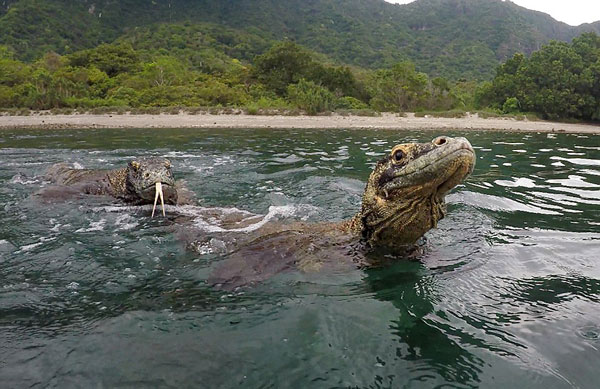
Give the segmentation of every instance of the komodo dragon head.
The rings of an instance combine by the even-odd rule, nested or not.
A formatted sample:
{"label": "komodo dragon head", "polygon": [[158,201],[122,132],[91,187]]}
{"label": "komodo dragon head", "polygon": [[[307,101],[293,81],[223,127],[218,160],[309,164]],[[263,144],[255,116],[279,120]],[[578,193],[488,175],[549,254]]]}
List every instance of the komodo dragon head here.
{"label": "komodo dragon head", "polygon": [[171,204],[176,204],[178,197],[170,161],[163,158],[152,158],[141,158],[129,162],[124,172],[125,176],[125,193],[123,197],[129,201],[140,204],[150,203],[154,202],[153,215],[158,201],[160,197],[164,216],[164,203]]}
{"label": "komodo dragon head", "polygon": [[427,143],[409,143],[396,145],[390,153],[378,162],[368,180],[362,201],[362,209],[349,223],[350,229],[361,235],[369,246],[386,246],[392,248],[400,248],[413,244],[430,229],[436,227],[437,223],[445,214],[445,205],[444,196],[454,187],[462,182],[473,170],[475,163],[475,152],[467,139],[440,136]]}

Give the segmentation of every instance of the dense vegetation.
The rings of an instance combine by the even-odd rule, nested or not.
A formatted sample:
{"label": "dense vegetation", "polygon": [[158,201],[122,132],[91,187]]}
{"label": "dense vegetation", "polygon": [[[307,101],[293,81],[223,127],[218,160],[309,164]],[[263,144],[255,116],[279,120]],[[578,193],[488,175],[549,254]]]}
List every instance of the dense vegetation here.
{"label": "dense vegetation", "polygon": [[[152,49],[145,40],[139,46],[144,49],[137,49],[125,40],[112,44],[102,44],[93,49],[82,50],[65,56],[50,52],[30,65],[19,61],[7,47],[0,47],[0,107],[25,107],[37,110],[59,108],[129,107],[196,107],[201,106],[238,107],[253,111],[261,109],[301,109],[311,114],[338,109],[360,110],[371,108],[395,111],[454,107],[458,101],[452,93],[448,82],[441,79],[430,80],[425,74],[417,72],[411,63],[401,63],[391,68],[377,71],[368,71],[331,64],[323,57],[290,41],[276,42],[262,54],[255,57],[252,64],[229,56],[222,51],[212,48],[193,50],[185,47],[168,50],[170,43],[166,41],[161,49]],[[170,39],[178,40],[177,36],[169,35]],[[209,39],[216,46],[215,40]]]}
{"label": "dense vegetation", "polygon": [[600,119],[600,42],[595,32],[584,33],[569,43],[555,41],[542,45],[552,37],[566,42],[585,30],[600,30],[600,22],[575,28],[555,21],[546,15],[499,0],[420,0],[402,7],[377,0],[194,0],[151,1],[147,0],[98,0],[92,3],[80,1],[3,0],[0,11],[0,108],[55,109],[67,108],[85,110],[104,107],[123,110],[163,107],[200,107],[237,108],[252,113],[268,110],[290,111],[301,110],[311,114],[336,110],[351,110],[361,113],[454,110],[459,114],[464,110],[487,109],[500,114],[534,112],[545,118]]}
{"label": "dense vegetation", "polygon": [[528,57],[518,53],[498,68],[496,76],[492,82],[484,84],[480,91],[480,103],[490,105],[505,112],[528,111],[538,113],[548,119],[569,118],[588,120],[600,120],[600,37],[593,33],[586,33],[574,39],[572,44],[561,42],[552,42]]}
{"label": "dense vegetation", "polygon": [[32,63],[21,62],[9,47],[0,45],[0,107],[40,110],[62,108],[92,109],[99,107],[113,107],[121,110],[160,107],[205,107],[238,108],[254,114],[262,110],[301,110],[310,114],[338,110],[349,110],[357,113],[490,109],[500,113],[532,112],[549,119],[570,118],[585,120],[600,120],[600,37],[594,33],[584,33],[570,44],[553,41],[528,57],[518,53],[498,67],[492,82],[454,81],[439,77],[432,78],[416,69],[412,62],[404,61],[376,70],[371,70],[336,64],[326,57],[290,41],[273,42],[214,25],[164,25],[138,30],[122,37],[112,44],[102,44],[92,49],[81,50],[63,56],[51,51]]}
{"label": "dense vegetation", "polygon": [[[369,69],[388,68],[399,62],[409,60],[420,70],[434,77],[440,76],[449,79],[488,80],[493,77],[495,67],[519,51],[528,55],[551,40],[568,41],[585,31],[600,32],[600,23],[574,27],[558,22],[545,14],[527,10],[508,1],[496,0],[418,0],[408,5],[395,5],[379,0],[168,0],[161,1],[143,0],[104,0],[84,1],[62,0],[2,0],[0,4],[0,43],[11,47],[17,59],[28,62],[34,61],[51,51],[63,55],[109,43],[122,36],[138,49],[157,49],[161,47],[148,38],[164,36],[170,28],[158,27],[166,24],[184,26],[179,41],[171,40],[170,54],[176,48],[183,51],[204,43],[195,41],[201,34],[206,23],[237,30],[235,35],[248,37],[234,44],[216,30],[208,34],[216,39],[215,46],[226,46],[227,50],[215,49],[237,59],[251,61],[255,54],[262,53],[274,41],[290,39],[337,62]],[[135,41],[143,40],[148,47],[137,46]]]}

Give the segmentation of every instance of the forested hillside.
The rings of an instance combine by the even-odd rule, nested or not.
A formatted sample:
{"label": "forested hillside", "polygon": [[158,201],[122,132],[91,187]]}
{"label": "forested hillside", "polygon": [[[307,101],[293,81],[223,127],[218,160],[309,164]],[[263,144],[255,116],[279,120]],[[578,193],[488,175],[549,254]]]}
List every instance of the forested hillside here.
{"label": "forested hillside", "polygon": [[217,108],[258,113],[265,111],[318,113],[337,110],[358,113],[455,110],[458,115],[467,110],[484,109],[493,114],[516,114],[533,112],[544,118],[561,119],[600,120],[600,37],[594,32],[576,33],[600,27],[600,23],[573,28],[542,13],[526,10],[507,1],[493,0],[420,0],[401,7],[378,0],[173,0],[167,1],[117,0],[0,0],[0,109],[44,110],[49,109],[85,110],[107,108],[121,112],[132,110],[144,111]]}
{"label": "forested hillside", "polygon": [[[51,51],[32,64],[21,62],[10,48],[0,45],[0,108],[33,109],[63,109],[83,111],[105,107],[110,111],[156,112],[155,108],[166,108],[175,113],[182,109],[195,110],[213,107],[256,113],[260,111],[297,112],[301,110],[309,114],[338,110],[374,114],[378,111],[398,112],[435,110],[440,111],[457,110],[456,114],[469,110],[484,108],[497,114],[534,112],[545,118],[557,119],[568,118],[587,120],[600,120],[600,37],[594,33],[585,33],[568,43],[553,41],[528,57],[518,53],[498,68],[492,82],[452,81],[440,77],[432,78],[416,69],[412,62],[404,61],[389,67],[373,70],[337,65],[321,55],[289,41],[274,42],[263,54],[255,56],[249,64],[231,56],[243,56],[267,43],[259,38],[248,40],[248,34],[238,35],[235,31],[212,25],[167,25],[155,31],[142,30],[113,44],[105,44],[63,56]],[[199,46],[188,46],[194,42]]]}
{"label": "forested hillside", "polygon": [[[508,1],[494,0],[419,0],[407,5],[393,5],[380,0],[170,0],[166,1],[140,0],[3,0],[0,4],[0,44],[9,45],[20,60],[33,61],[50,51],[66,54],[119,39],[135,43],[152,36],[183,27],[179,42],[171,42],[178,51],[213,48],[218,51],[227,46],[226,55],[246,61],[254,54],[260,53],[274,41],[290,39],[341,63],[369,68],[388,67],[400,61],[409,60],[416,64],[417,69],[433,76],[443,76],[450,79],[491,79],[497,65],[519,51],[529,55],[551,39],[567,41],[585,31],[600,31],[600,23],[571,27],[539,12],[527,10]],[[203,42],[201,36],[205,23],[234,30],[235,46],[225,37],[214,47],[211,42]],[[164,27],[174,23],[179,27]]]}

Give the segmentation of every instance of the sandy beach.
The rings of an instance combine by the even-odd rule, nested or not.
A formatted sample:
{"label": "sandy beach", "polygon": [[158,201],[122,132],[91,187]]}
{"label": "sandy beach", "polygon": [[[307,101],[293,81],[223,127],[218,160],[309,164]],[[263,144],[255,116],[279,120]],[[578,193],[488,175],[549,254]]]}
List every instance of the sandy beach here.
{"label": "sandy beach", "polygon": [[271,116],[235,114],[201,114],[197,115],[181,113],[175,115],[165,114],[155,115],[105,114],[99,115],[89,114],[55,115],[7,116],[0,116],[0,129],[39,128],[46,129],[79,128],[83,129],[90,128],[291,128],[314,129],[441,129],[481,130],[586,133],[600,134],[600,124],[575,124],[544,121],[531,121],[506,118],[481,118],[474,114],[463,118],[416,117],[413,113],[403,116],[387,113],[374,117],[332,115],[328,116]]}

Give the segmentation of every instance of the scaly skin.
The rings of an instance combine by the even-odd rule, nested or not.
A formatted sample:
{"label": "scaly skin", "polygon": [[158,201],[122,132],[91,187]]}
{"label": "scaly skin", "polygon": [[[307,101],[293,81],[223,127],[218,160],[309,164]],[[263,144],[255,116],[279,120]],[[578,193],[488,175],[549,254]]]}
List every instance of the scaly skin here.
{"label": "scaly skin", "polygon": [[[377,266],[389,256],[370,255],[371,251],[381,249],[398,257],[411,258],[420,250],[415,250],[417,241],[429,230],[434,227],[445,214],[444,197],[448,191],[460,183],[472,172],[475,162],[475,154],[469,142],[463,138],[438,137],[431,142],[419,144],[413,143],[396,145],[389,154],[377,163],[367,182],[360,212],[351,219],[340,223],[294,223],[288,224],[268,223],[259,229],[247,234],[231,232],[221,235],[217,239],[229,240],[234,248],[209,277],[210,284],[227,289],[262,281],[275,274],[292,269],[312,271],[351,264],[362,266]],[[204,238],[204,242],[211,241],[209,236]]]}
{"label": "scaly skin", "polygon": [[[156,182],[161,182],[164,196],[165,204],[178,204],[178,193],[175,187],[175,181],[171,169],[171,164],[168,160],[161,158],[141,158],[130,162],[125,168],[109,170],[74,169],[62,162],[49,168],[46,178],[56,185],[66,186],[82,194],[101,195],[107,195],[128,203],[137,205],[146,204],[152,204],[155,197]],[[61,192],[55,190],[56,194]]]}
{"label": "scaly skin", "polygon": [[444,197],[448,191],[463,181],[473,170],[475,163],[475,153],[469,142],[464,138],[437,137],[431,142],[402,144],[395,146],[389,154],[377,163],[368,180],[362,200],[362,210],[349,221],[343,223],[340,227],[360,236],[371,246],[403,247],[414,243],[429,230],[436,227],[439,220],[445,216],[445,204]]}

